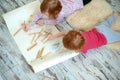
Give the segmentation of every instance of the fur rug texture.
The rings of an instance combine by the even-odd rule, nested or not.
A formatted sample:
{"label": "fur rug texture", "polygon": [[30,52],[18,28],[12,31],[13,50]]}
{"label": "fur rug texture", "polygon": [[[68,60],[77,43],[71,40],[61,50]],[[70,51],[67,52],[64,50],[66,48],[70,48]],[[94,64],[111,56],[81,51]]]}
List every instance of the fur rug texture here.
{"label": "fur rug texture", "polygon": [[[82,30],[86,31],[91,29],[96,26],[99,22],[106,18],[110,15],[112,14],[113,10],[113,8],[104,0],[93,0],[88,4],[81,10],[76,11],[72,14],[69,16],[68,15],[67,21],[73,28]],[[120,20],[120,16],[119,15],[116,21],[112,26],[111,28],[115,30],[120,31],[120,22],[119,24]],[[120,50],[120,42],[115,42],[117,43],[114,43],[106,45],[108,47],[114,49]]]}

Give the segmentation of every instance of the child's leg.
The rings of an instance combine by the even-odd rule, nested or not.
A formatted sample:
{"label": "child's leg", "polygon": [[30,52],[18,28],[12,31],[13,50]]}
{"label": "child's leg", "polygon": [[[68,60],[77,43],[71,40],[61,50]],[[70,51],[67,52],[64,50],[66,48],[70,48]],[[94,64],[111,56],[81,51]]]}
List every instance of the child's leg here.
{"label": "child's leg", "polygon": [[107,42],[107,43],[111,43],[115,42],[120,41],[120,32],[115,31],[110,28],[106,27],[105,27],[101,30],[97,30],[101,33],[104,34],[105,38],[106,36]]}
{"label": "child's leg", "polygon": [[112,43],[115,42],[120,41],[120,32],[117,32],[113,30],[110,28],[112,24],[116,19],[116,16],[115,15],[111,15],[111,16],[107,18],[107,19],[103,21],[97,26],[96,25],[96,29],[101,33],[104,34],[106,38],[108,43]]}
{"label": "child's leg", "polygon": [[113,14],[113,15],[110,16],[106,19],[102,21],[98,24],[99,25],[95,27],[98,27],[104,26],[107,27],[111,27],[112,25],[115,21],[117,17],[117,16]]}

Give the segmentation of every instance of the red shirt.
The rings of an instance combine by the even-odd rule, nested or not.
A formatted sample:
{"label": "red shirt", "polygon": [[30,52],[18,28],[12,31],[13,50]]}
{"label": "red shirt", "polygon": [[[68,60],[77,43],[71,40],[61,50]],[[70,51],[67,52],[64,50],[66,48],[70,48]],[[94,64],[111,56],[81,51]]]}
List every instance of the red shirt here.
{"label": "red shirt", "polygon": [[82,34],[85,39],[85,44],[82,49],[81,51],[84,53],[85,53],[90,49],[97,48],[103,45],[107,44],[107,41],[105,37],[102,33],[98,32],[95,28],[89,31],[83,32]]}

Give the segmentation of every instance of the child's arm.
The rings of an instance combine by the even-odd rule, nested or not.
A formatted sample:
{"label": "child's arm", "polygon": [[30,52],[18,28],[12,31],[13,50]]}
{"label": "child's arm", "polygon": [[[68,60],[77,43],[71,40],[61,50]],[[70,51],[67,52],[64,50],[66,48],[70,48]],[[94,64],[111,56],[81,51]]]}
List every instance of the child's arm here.
{"label": "child's arm", "polygon": [[[34,20],[33,18],[33,22],[36,22],[36,24],[43,25],[44,24],[51,25],[55,25],[59,23],[63,20],[65,19],[63,18],[67,15],[59,14],[57,15],[59,16],[55,19],[48,19],[50,18],[47,19],[35,17],[39,19],[35,20],[37,19]],[[42,13],[40,17],[43,17]],[[38,15],[40,15],[39,13]]]}
{"label": "child's arm", "polygon": [[30,21],[32,25],[36,24],[37,21],[41,18],[42,18],[42,14],[40,12],[36,14],[31,21]]}
{"label": "child's arm", "polygon": [[49,37],[47,41],[50,40],[56,39],[57,38],[62,37],[68,33],[67,31],[63,32],[60,32],[56,34]]}
{"label": "child's arm", "polygon": [[56,25],[58,23],[57,20],[53,20],[47,19],[43,21],[43,24],[54,25]]}
{"label": "child's arm", "polygon": [[[53,19],[38,19],[36,22],[36,24],[43,25],[44,24],[51,25],[55,25],[62,21],[63,19],[63,17],[59,17],[61,18]],[[34,20],[34,22],[35,22],[35,21]]]}
{"label": "child's arm", "polygon": [[46,24],[51,25],[55,25],[61,22],[64,18],[63,16],[60,16],[56,19],[47,19],[43,21],[45,25]]}

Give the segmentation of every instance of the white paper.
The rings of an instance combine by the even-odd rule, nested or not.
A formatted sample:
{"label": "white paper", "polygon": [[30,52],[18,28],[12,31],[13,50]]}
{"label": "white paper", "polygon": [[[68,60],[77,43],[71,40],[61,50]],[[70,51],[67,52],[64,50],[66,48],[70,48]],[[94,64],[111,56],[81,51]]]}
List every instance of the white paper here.
{"label": "white paper", "polygon": [[[30,18],[29,19],[30,15],[34,15],[34,14],[39,12],[40,1],[39,3],[39,1],[35,1],[33,2],[28,4],[24,6],[7,13],[3,15],[3,17],[11,34],[14,39],[20,50],[22,55],[23,55],[27,62],[32,68],[34,72],[38,72],[45,69],[50,67],[54,65],[64,61],[68,59],[77,55],[79,54],[71,51],[66,50],[63,46],[62,43],[61,38],[56,39],[51,41],[45,42],[45,40],[43,40],[45,32],[45,31],[48,32],[52,32],[50,33],[54,34],[58,32],[59,32],[55,26],[43,25],[44,26],[35,25],[33,26],[37,28],[33,28],[33,29],[27,32],[25,32],[22,30],[20,30],[20,32],[14,36],[14,34],[21,26],[21,22],[22,24],[25,20],[27,22]],[[31,45],[35,43],[36,42],[31,43],[31,41],[34,35],[30,35],[30,33],[37,32],[38,32],[41,31],[42,35],[43,36],[39,36],[41,37],[36,41],[37,45],[30,50],[28,52],[27,50]],[[44,47],[43,53],[42,55],[43,57],[38,59],[35,61],[33,61],[36,57],[39,50],[43,48]]]}

